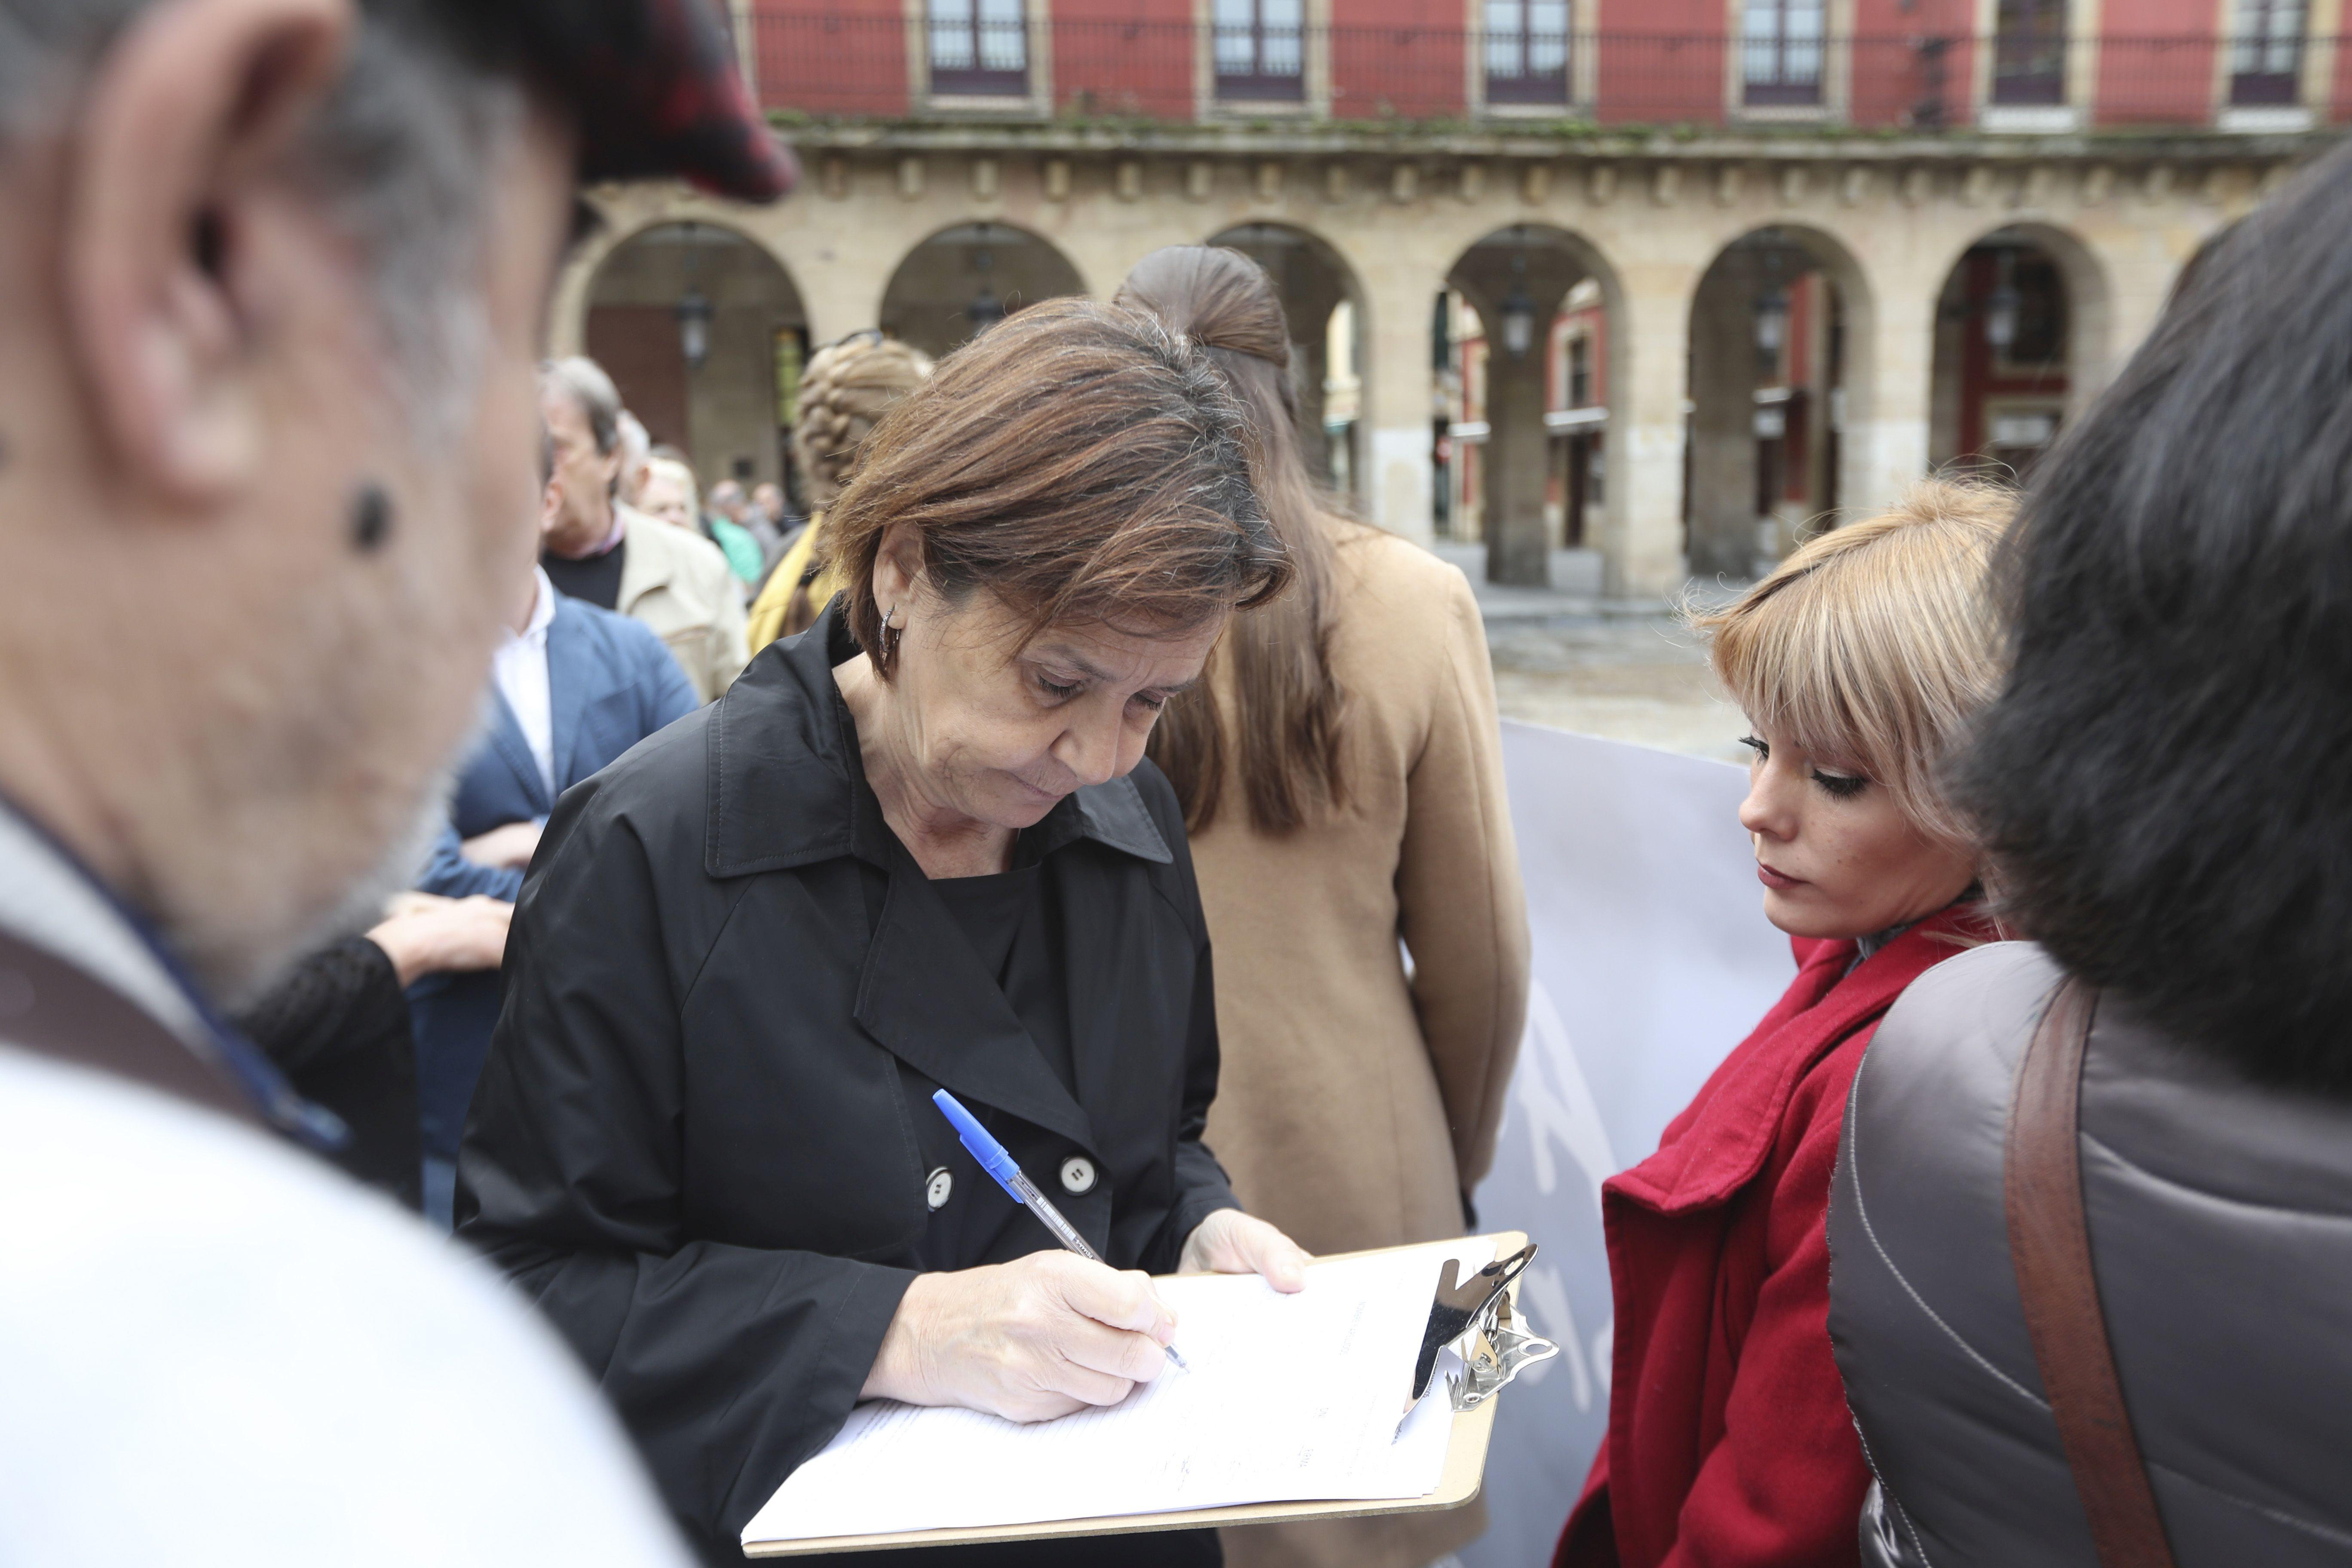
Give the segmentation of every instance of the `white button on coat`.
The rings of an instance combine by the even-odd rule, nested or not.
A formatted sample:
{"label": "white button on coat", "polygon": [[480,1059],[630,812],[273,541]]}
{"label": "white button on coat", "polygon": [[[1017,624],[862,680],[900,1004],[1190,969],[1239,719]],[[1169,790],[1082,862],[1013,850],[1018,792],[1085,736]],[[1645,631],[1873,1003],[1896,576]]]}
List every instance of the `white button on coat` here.
{"label": "white button on coat", "polygon": [[1097,1171],[1091,1161],[1083,1156],[1074,1155],[1063,1163],[1059,1171],[1059,1179],[1066,1192],[1072,1195],[1081,1195],[1091,1190],[1097,1180]]}
{"label": "white button on coat", "polygon": [[953,1188],[953,1177],[951,1172],[941,1166],[930,1172],[927,1179],[927,1199],[929,1209],[935,1213],[950,1201]]}

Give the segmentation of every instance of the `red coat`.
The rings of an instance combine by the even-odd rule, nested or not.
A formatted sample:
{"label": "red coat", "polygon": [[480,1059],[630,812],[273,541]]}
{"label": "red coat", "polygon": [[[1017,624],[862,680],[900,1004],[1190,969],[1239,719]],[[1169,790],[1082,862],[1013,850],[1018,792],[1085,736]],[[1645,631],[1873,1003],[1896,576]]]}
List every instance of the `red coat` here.
{"label": "red coat", "polygon": [[1959,950],[1954,935],[1990,936],[1971,916],[1948,910],[1916,926],[1847,974],[1853,942],[1794,942],[1801,971],[1786,994],[1664,1131],[1657,1153],[1605,1183],[1601,1207],[1616,1303],[1609,1433],[1558,1547],[1554,1568],[1849,1568],[1858,1563],[1857,1519],[1869,1480],[1826,1332],[1829,1274],[1825,1216],[1843,1113],[1853,1076],[1879,1018],[1911,980]]}

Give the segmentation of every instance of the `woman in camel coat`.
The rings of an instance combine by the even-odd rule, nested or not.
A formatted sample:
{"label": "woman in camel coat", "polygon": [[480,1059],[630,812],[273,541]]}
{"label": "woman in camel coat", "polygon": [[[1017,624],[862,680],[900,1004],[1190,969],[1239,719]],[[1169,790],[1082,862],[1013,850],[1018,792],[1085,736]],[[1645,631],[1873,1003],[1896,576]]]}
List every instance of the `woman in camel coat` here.
{"label": "woman in camel coat", "polygon": [[[1206,1134],[1243,1203],[1318,1254],[1455,1237],[1469,1226],[1466,1196],[1489,1166],[1524,1018],[1529,945],[1505,790],[1491,668],[1478,610],[1462,573],[1400,538],[1330,517],[1317,507],[1297,449],[1286,322],[1270,279],[1237,252],[1174,247],[1148,256],[1128,278],[1120,300],[1152,310],[1208,350],[1251,410],[1262,438],[1258,487],[1299,568],[1292,594],[1229,633],[1202,688],[1172,705],[1155,733],[1152,752],[1183,800],[1214,955],[1223,1069]],[[1231,1568],[1279,1564],[1418,1568],[1480,1534],[1485,1513],[1475,1506],[1451,1512],[1225,1531]]]}

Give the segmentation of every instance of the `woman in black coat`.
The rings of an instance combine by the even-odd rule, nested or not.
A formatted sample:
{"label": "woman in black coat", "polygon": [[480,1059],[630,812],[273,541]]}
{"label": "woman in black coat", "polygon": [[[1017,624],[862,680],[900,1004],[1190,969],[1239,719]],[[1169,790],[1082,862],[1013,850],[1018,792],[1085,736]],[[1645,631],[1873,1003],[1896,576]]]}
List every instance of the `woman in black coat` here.
{"label": "woman in black coat", "polygon": [[[1241,417],[1200,355],[1146,317],[1073,300],[1026,310],[949,361],[877,430],[832,521],[849,589],[816,626],[762,653],[722,700],[672,726],[562,798],[517,912],[505,1005],[459,1162],[461,1229],[537,1298],[619,1406],[680,1519],[710,1561],[739,1561],[742,1525],[864,1397],[960,1405],[1033,1420],[1116,1401],[1160,1371],[1174,1325],[1144,1276],[1187,1267],[1255,1272],[1297,1289],[1305,1256],[1273,1227],[1242,1215],[1200,1134],[1218,1072],[1210,953],[1177,802],[1141,752],[1161,703],[1197,676],[1229,614],[1280,589],[1287,569],[1249,488]],[[1111,1266],[1071,1256],[987,1178],[929,1099],[943,1086],[970,1106]],[[1125,1561],[1215,1562],[1213,1534],[1139,1539]]]}

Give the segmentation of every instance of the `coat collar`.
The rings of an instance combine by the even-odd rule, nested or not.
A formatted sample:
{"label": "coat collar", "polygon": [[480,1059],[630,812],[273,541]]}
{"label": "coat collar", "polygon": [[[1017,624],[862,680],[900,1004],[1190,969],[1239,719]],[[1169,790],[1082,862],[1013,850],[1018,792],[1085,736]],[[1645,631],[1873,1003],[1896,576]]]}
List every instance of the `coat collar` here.
{"label": "coat collar", "polygon": [[677,571],[677,552],[668,547],[671,542],[662,532],[671,527],[615,500],[615,515],[623,526],[623,542],[627,547],[616,592],[614,609],[625,616],[636,601],[656,590],[669,585]]}
{"label": "coat collar", "polygon": [[[857,654],[837,600],[815,626],[761,652],[714,706],[708,734],[709,793],[704,868],[716,879],[786,869],[851,853],[888,871],[905,852],[893,837],[866,781],[854,723],[833,678],[833,668]],[[1083,837],[1150,863],[1170,864],[1175,858],[1130,779],[1122,778],[1078,790],[1056,804],[1037,826],[1046,854]]]}
{"label": "coat collar", "polygon": [[1690,1106],[1667,1129],[1657,1153],[1609,1181],[1608,1189],[1661,1213],[1677,1214],[1726,1202],[1763,1168],[1798,1086],[1819,1062],[1860,1029],[1874,1025],[1914,979],[1967,945],[1996,935],[1979,904],[1955,905],[1916,924],[1857,965],[1853,941],[1793,942],[1801,966],[1789,991],[1712,1076]]}

